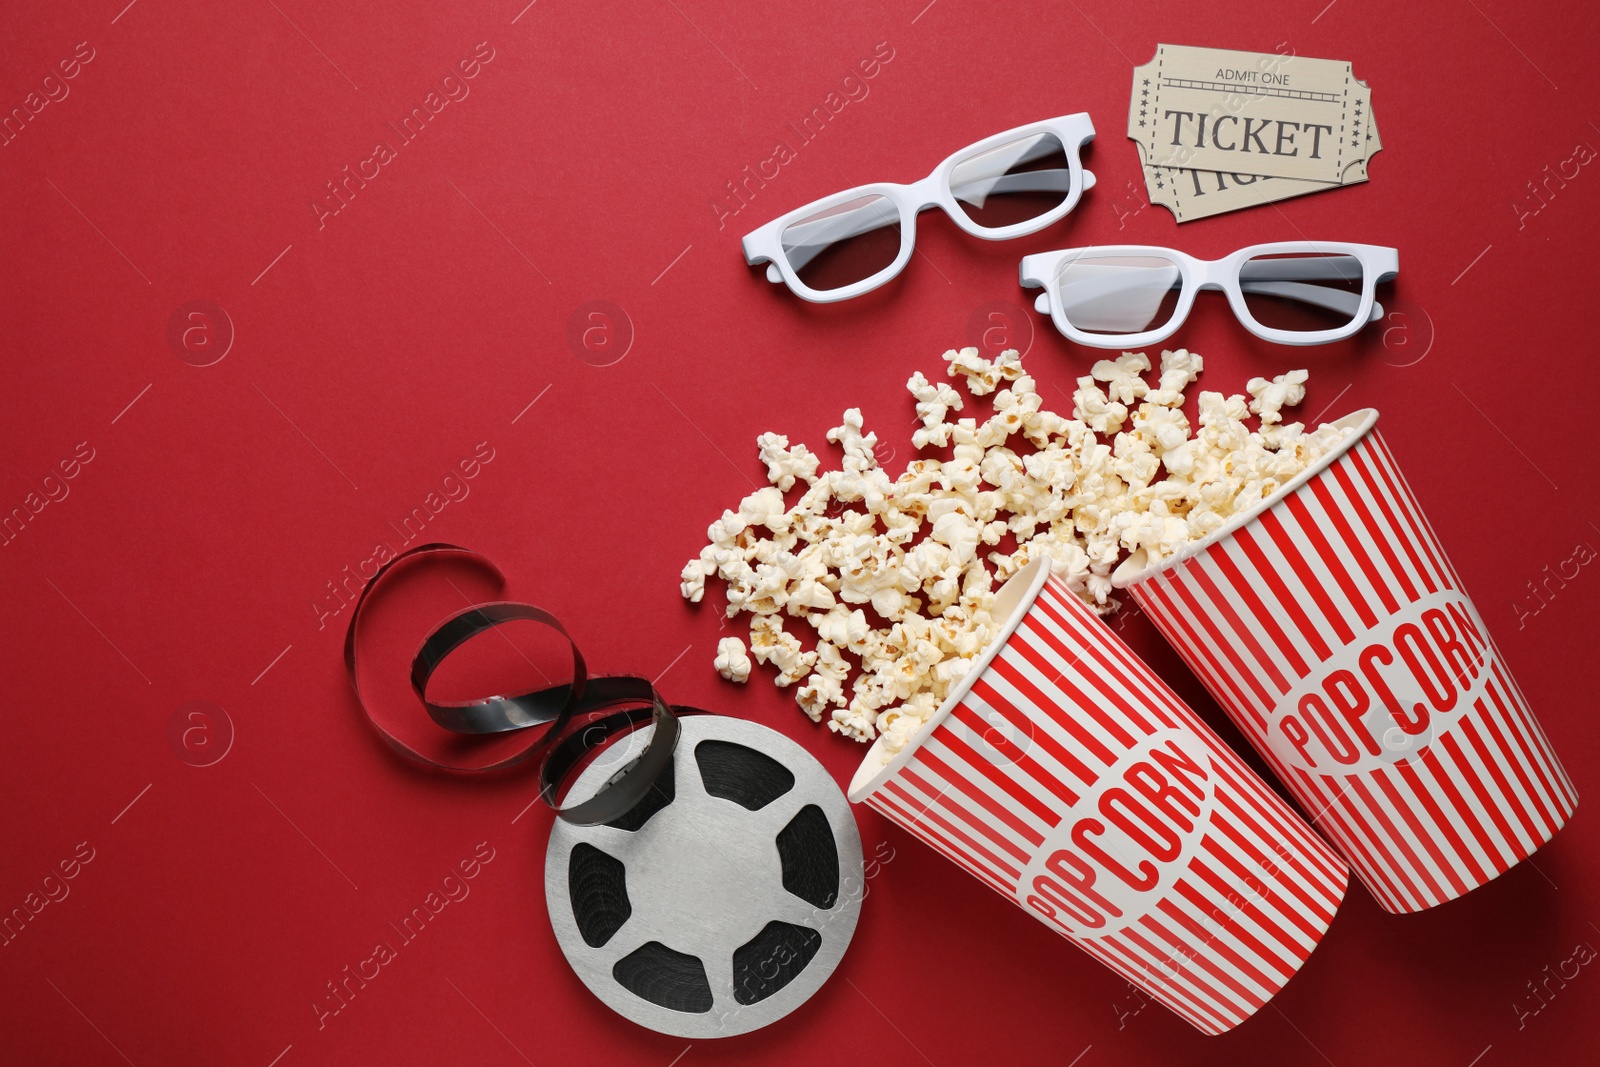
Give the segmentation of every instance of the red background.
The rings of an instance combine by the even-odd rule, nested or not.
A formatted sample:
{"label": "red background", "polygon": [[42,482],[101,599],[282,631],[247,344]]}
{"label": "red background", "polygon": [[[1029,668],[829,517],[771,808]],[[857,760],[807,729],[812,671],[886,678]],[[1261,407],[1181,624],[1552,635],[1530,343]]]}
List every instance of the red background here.
{"label": "red background", "polygon": [[[1311,368],[1305,416],[1379,406],[1384,432],[1581,792],[1594,791],[1592,664],[1599,576],[1587,569],[1536,601],[1527,586],[1600,537],[1590,426],[1599,371],[1590,351],[1600,177],[1586,168],[1535,202],[1526,185],[1600,137],[1592,55],[1600,14],[1583,4],[1301,2],[1167,5],[1154,12],[1100,0],[1025,10],[950,0],[810,6],[649,0],[602,8],[563,0],[325,5],[292,0],[13,3],[0,68],[0,102],[9,113],[83,40],[95,56],[0,154],[4,295],[0,510],[9,513],[85,440],[95,457],[0,550],[6,679],[0,908],[9,913],[82,841],[95,857],[0,953],[0,1058],[9,1063],[580,1063],[887,1062],[1479,1064],[1593,1062],[1600,974],[1551,979],[1581,943],[1600,944],[1600,863],[1587,809],[1538,856],[1465,899],[1418,916],[1388,916],[1357,886],[1303,973],[1236,1033],[1206,1039],[1155,1005],[1142,1012],[1118,978],[867,809],[857,811],[867,855],[884,855],[844,964],[812,1002],[754,1036],[693,1043],[637,1029],[590,996],[556,949],[540,891],[549,818],[526,775],[492,783],[433,780],[400,766],[361,724],[341,672],[342,612],[320,622],[314,604],[482,441],[495,455],[425,533],[487,551],[511,576],[509,594],[555,610],[600,670],[658,675],[670,698],[760,720],[800,740],[844,783],[864,750],[809,723],[764,677],[737,689],[714,676],[717,607],[684,605],[675,584],[710,520],[762,479],[753,438],[771,428],[838,458],[822,438],[844,407],[860,405],[900,467],[910,453],[909,373],[937,371],[982,304],[1002,303],[1043,391],[1060,399],[1095,356],[1055,335],[1015,284],[1021,254],[1072,244],[1136,240],[1218,257],[1248,242],[1306,237],[1397,245],[1403,265],[1385,323],[1340,346],[1296,351],[1255,342],[1210,298],[1176,339],[1206,355],[1202,387],[1236,392],[1251,375]],[[1147,205],[1125,126],[1130,73],[1162,41],[1350,59],[1371,86],[1384,143],[1369,184],[1189,224]],[[1006,127],[1086,109],[1100,132],[1085,159],[1100,181],[1067,220],[1031,238],[988,245],[927,214],[910,268],[885,290],[838,308],[805,305],[742,264],[737,237],[776,214],[853,183],[919,178],[951,150]],[[496,850],[471,889],[320,1031],[312,1004],[481,840]],[[310,204],[484,40],[495,56],[428,128],[320,228]],[[196,298],[224,308],[238,336],[220,363],[193,367],[166,340],[173,310]],[[894,57],[814,141],[800,146],[785,125],[816,107],[882,41]],[[798,155],[722,228],[712,199],[782,138]],[[1143,619],[1127,620],[1128,639],[1236,744],[1236,734]],[[413,640],[439,609],[488,587],[415,582],[393,616]],[[188,700],[218,704],[191,747],[234,733],[221,761],[194,767],[168,724]],[[610,300],[614,346],[585,362],[567,339],[576,308]]]}

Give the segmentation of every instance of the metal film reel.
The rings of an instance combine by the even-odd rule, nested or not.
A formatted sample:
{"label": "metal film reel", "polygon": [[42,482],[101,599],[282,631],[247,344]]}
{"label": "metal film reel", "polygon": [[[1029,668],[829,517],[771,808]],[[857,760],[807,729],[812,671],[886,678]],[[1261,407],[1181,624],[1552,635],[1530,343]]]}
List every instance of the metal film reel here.
{"label": "metal film reel", "polygon": [[[684,717],[672,765],[645,800],[610,823],[583,827],[556,820],[545,861],[547,904],[554,932],[573,969],[596,996],[620,1014],[653,1030],[692,1039],[752,1032],[790,1013],[819,989],[841,959],[857,923],[864,886],[862,853],[857,826],[843,794],[825,769],[799,745],[769,728],[744,720],[711,715]],[[642,751],[653,727],[646,727],[617,742],[578,777],[569,795],[572,802],[585,800]]]}

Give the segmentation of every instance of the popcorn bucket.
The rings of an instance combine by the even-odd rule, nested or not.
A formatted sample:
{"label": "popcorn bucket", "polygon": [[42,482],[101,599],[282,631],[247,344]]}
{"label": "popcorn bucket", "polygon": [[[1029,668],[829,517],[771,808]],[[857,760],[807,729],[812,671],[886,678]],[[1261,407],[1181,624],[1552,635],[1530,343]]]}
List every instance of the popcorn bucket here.
{"label": "popcorn bucket", "polygon": [[1113,575],[1171,642],[1388,911],[1415,912],[1458,897],[1504,872],[1550,839],[1576,808],[1577,795],[1375,427],[1378,413],[1368,408],[1338,422],[1355,430],[1337,449],[1243,517],[1156,566],[1132,557]]}
{"label": "popcorn bucket", "polygon": [[1007,624],[923,730],[885,765],[878,742],[856,775],[848,795],[887,816],[1206,1033],[1225,1033],[1259,1009],[1293,976],[1320,940],[1343,897],[1349,872],[1333,851],[1240,761],[1103,623],[1037,560],[999,591],[993,614]]}

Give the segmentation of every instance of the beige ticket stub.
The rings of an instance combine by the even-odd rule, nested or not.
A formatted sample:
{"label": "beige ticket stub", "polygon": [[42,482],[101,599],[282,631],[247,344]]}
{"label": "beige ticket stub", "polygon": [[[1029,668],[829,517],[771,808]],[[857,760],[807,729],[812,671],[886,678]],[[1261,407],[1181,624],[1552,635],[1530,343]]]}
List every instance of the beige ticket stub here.
{"label": "beige ticket stub", "polygon": [[1281,55],[1161,44],[1151,62],[1135,69],[1128,132],[1140,145],[1148,165],[1343,183],[1350,163],[1365,158],[1364,128],[1371,94],[1353,76],[1350,62]]}
{"label": "beige ticket stub", "polygon": [[1367,160],[1382,147],[1376,124],[1369,113],[1362,132],[1365,141],[1364,156],[1346,166],[1343,182],[1335,183],[1235,172],[1208,171],[1195,168],[1155,167],[1142,160],[1149,201],[1169,208],[1180,223],[1249,207],[1367,181]]}

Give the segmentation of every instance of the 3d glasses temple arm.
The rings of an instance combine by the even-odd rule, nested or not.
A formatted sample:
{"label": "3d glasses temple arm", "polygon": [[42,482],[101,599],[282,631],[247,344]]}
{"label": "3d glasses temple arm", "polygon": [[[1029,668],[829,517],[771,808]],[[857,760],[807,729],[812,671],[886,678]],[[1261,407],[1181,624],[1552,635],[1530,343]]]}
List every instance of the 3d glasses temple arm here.
{"label": "3d glasses temple arm", "polygon": [[[1320,307],[1352,317],[1358,313],[1363,298],[1360,294],[1292,281],[1241,281],[1241,290],[1247,293],[1274,296]],[[1375,321],[1382,313],[1381,305],[1375,303],[1369,321]]]}
{"label": "3d glasses temple arm", "polygon": [[[1070,319],[1073,309],[1132,290],[1165,292],[1182,288],[1182,280],[1174,277],[1165,285],[1160,285],[1163,279],[1151,278],[1142,284],[1129,274],[1110,273],[1047,286]],[[1293,281],[1263,281],[1241,281],[1241,290],[1248,293],[1273,296],[1316,306],[1353,317],[1358,313],[1362,299],[1361,294]],[[1382,306],[1375,303],[1368,321],[1377,321],[1382,315]]]}
{"label": "3d glasses temple arm", "polygon": [[1361,281],[1363,274],[1363,264],[1355,256],[1341,255],[1304,255],[1293,257],[1249,260],[1240,269],[1240,282],[1263,281]]}
{"label": "3d glasses temple arm", "polygon": [[[789,264],[796,270],[801,269],[829,246],[859,235],[897,224],[900,216],[879,203],[874,203],[839,212],[822,219],[794,224],[785,228],[781,239]],[[1070,188],[1070,172],[1062,169],[1022,172],[968,182],[951,190],[956,199],[980,207],[989,195],[1028,192],[1067,192]]]}
{"label": "3d glasses temple arm", "polygon": [[1027,171],[971,180],[960,183],[952,183],[951,192],[955,199],[982,208],[985,198],[996,193],[1045,192],[1066,193],[1070,188],[1070,170],[1058,169]]}
{"label": "3d glasses temple arm", "polygon": [[891,207],[886,207],[883,201],[868,204],[838,212],[821,219],[793,224],[783,229],[780,239],[785,256],[793,270],[799,271],[830,246],[859,235],[898,224],[900,214]]}

